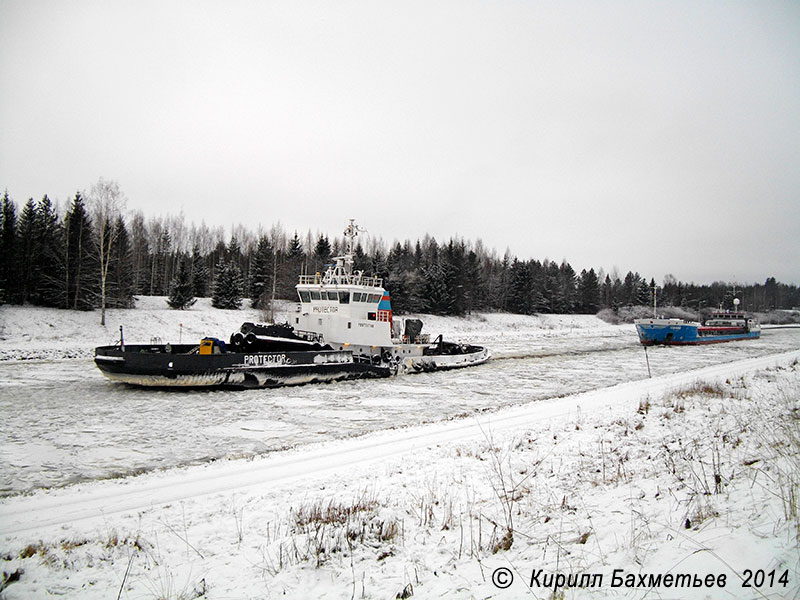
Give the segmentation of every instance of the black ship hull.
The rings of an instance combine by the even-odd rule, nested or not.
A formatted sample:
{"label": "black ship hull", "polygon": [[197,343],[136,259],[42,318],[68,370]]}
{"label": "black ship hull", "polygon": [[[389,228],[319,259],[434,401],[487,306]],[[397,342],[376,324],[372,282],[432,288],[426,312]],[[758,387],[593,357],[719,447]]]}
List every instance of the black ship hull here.
{"label": "black ship hull", "polygon": [[387,366],[357,359],[351,352],[326,350],[307,351],[243,352],[236,351],[207,354],[197,354],[195,345],[132,345],[99,347],[95,349],[95,363],[102,373],[110,380],[139,386],[193,388],[213,387],[230,388],[261,388],[365,378],[381,378],[391,376],[391,371]]}

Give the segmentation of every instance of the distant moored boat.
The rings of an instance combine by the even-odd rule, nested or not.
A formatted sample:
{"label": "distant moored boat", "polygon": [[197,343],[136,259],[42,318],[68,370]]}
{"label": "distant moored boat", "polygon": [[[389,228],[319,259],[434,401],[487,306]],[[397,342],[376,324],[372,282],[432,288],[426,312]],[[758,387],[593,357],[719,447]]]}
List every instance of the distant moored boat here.
{"label": "distant moored boat", "polygon": [[[692,345],[716,343],[739,340],[759,338],[761,329],[759,323],[753,318],[742,312],[734,311],[719,311],[713,313],[702,322],[690,321],[672,318],[662,318],[638,319],[634,321],[641,344],[646,345]],[[734,306],[738,307],[739,300],[734,298]]]}

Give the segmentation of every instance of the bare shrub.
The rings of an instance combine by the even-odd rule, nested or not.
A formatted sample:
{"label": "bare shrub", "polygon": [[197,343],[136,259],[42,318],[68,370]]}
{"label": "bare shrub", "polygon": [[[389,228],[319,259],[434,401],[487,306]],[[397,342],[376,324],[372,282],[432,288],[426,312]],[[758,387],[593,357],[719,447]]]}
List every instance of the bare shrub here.
{"label": "bare shrub", "polygon": [[775,310],[767,312],[755,313],[755,317],[763,324],[772,324],[779,325],[796,324],[800,323],[800,311],[796,310]]}
{"label": "bare shrub", "polygon": [[610,324],[615,325],[620,324],[621,320],[617,314],[613,310],[609,308],[604,308],[598,312],[596,316],[602,320]]}
{"label": "bare shrub", "polygon": [[[632,323],[637,319],[653,318],[653,306],[637,305],[620,307],[615,310],[608,308],[603,309],[597,313],[597,317],[611,324],[615,325],[623,323]],[[658,318],[670,318],[681,319],[691,321],[696,321],[700,320],[700,313],[682,307],[666,306],[658,306],[656,312]]]}

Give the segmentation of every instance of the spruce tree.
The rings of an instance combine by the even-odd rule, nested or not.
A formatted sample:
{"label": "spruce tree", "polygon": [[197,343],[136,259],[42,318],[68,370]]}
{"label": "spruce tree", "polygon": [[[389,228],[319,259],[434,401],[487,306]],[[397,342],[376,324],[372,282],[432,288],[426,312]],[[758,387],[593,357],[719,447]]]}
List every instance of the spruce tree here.
{"label": "spruce tree", "polygon": [[249,287],[248,276],[249,278],[249,270],[247,266],[247,258],[243,252],[238,240],[234,234],[228,246],[227,257],[227,261],[236,264],[239,269],[242,282],[242,287],[241,296],[244,297]]}
{"label": "spruce tree", "polygon": [[636,293],[636,303],[643,306],[652,305],[653,299],[653,290],[655,287],[655,283],[654,279],[650,285],[645,279],[641,278],[638,282]]}
{"label": "spruce tree", "polygon": [[207,257],[207,265],[209,269],[209,280],[211,283],[211,287],[209,291],[213,293],[213,282],[217,276],[217,268],[223,265],[228,254],[227,246],[224,241],[219,240],[215,246],[215,247]]}
{"label": "spruce tree", "polygon": [[205,257],[203,257],[198,246],[194,245],[192,252],[192,260],[191,271],[193,290],[193,296],[202,298],[207,297],[209,277],[209,272],[206,263]]}
{"label": "spruce tree", "polygon": [[37,213],[35,203],[31,197],[26,204],[20,216],[18,225],[19,277],[19,284],[17,300],[20,304],[28,301],[34,301],[39,282],[40,253],[40,237]]}
{"label": "spruce tree", "polygon": [[548,273],[548,260],[541,263],[537,260],[529,261],[531,271],[532,285],[531,292],[532,298],[531,300],[534,313],[547,312],[550,310],[550,298],[548,291],[549,280]]}
{"label": "spruce tree", "polygon": [[406,313],[410,311],[409,282],[410,272],[399,267],[391,267],[387,277],[384,282],[386,289],[390,292],[392,309],[394,313]]}
{"label": "spruce tree", "polygon": [[496,267],[493,279],[490,282],[488,293],[490,298],[490,305],[502,311],[507,310],[510,292],[510,275],[512,262],[517,259],[512,257],[509,250],[505,251],[502,261]]}
{"label": "spruce tree", "polygon": [[386,258],[383,252],[380,248],[377,247],[372,257],[372,265],[368,273],[377,277],[385,278],[388,272],[388,268]]}
{"label": "spruce tree", "polygon": [[132,285],[134,294],[148,294],[150,287],[151,260],[150,245],[148,239],[143,213],[137,211],[132,215],[130,223],[130,236],[132,255]]}
{"label": "spruce tree", "polygon": [[265,308],[271,300],[274,287],[274,269],[276,260],[276,256],[268,237],[266,236],[260,236],[257,247],[251,261],[250,278],[250,296],[252,308]]}
{"label": "spruce tree", "polygon": [[471,314],[473,309],[482,309],[484,305],[485,287],[484,273],[482,271],[479,256],[474,250],[470,250],[466,257],[464,269],[465,280],[467,286],[465,294],[466,309],[468,314]]}
{"label": "spruce tree", "polygon": [[168,300],[168,305],[173,309],[184,310],[192,306],[196,301],[193,292],[193,286],[191,276],[191,270],[184,255],[181,255],[176,273],[173,278],[170,284],[170,292]]}
{"label": "spruce tree", "polygon": [[50,199],[45,195],[37,205],[37,219],[39,227],[39,243],[40,249],[38,265],[38,287],[36,293],[36,301],[42,305],[52,307],[65,307],[67,303],[66,278],[66,244],[64,227],[57,215]]}
{"label": "spruce tree", "polygon": [[213,307],[223,309],[239,309],[241,305],[243,293],[244,285],[243,279],[238,265],[232,261],[222,262],[217,266],[215,280],[213,285],[212,304]]}
{"label": "spruce tree", "polygon": [[425,285],[424,307],[427,312],[444,315],[449,314],[453,307],[454,298],[448,285],[449,273],[450,266],[440,256],[437,260],[424,269],[423,274]]}
{"label": "spruce tree", "polygon": [[387,290],[390,292],[393,312],[398,313],[408,312],[409,308],[408,285],[409,265],[408,267],[409,258],[398,242],[390,251],[386,259],[387,269],[387,276],[384,283]]}
{"label": "spruce tree", "polygon": [[296,231],[293,237],[290,241],[288,249],[284,257],[278,289],[278,294],[283,298],[288,299],[292,299],[296,298],[296,291],[295,286],[297,282],[297,277],[302,271],[303,264],[305,260],[305,253]]}
{"label": "spruce tree", "polygon": [[593,268],[588,271],[582,270],[577,282],[578,307],[581,312],[585,314],[596,314],[599,308],[600,300],[600,286],[598,278]]}
{"label": "spruce tree", "polygon": [[66,244],[66,275],[65,286],[67,299],[66,308],[82,310],[91,310],[95,306],[98,292],[99,268],[96,245],[94,241],[93,229],[81,194],[78,192],[65,218]]}
{"label": "spruce tree", "polygon": [[622,288],[622,299],[625,305],[631,306],[637,304],[638,289],[640,281],[639,275],[630,271],[626,274]]}
{"label": "spruce tree", "polygon": [[326,264],[330,263],[332,255],[332,251],[330,243],[327,237],[320,235],[314,248],[312,268],[314,272],[324,273],[325,267]]}
{"label": "spruce tree", "polygon": [[170,261],[172,250],[172,239],[169,230],[165,227],[159,227],[160,231],[156,231],[155,239],[156,243],[152,258],[150,273],[150,295],[165,295],[171,277],[170,268]]}
{"label": "spruce tree", "polygon": [[[228,260],[234,262],[239,263],[242,258],[242,253],[240,245],[236,237],[233,235],[227,249]],[[241,264],[240,267],[241,270]]]}
{"label": "spruce tree", "polygon": [[538,274],[537,280],[541,290],[544,301],[540,312],[552,314],[557,312],[557,307],[559,303],[557,296],[558,294],[558,267],[556,263],[545,259],[541,264],[541,268]]}
{"label": "spruce tree", "polygon": [[526,262],[514,258],[513,262],[510,267],[510,281],[508,297],[508,308],[511,312],[521,314],[533,314],[535,310],[533,299],[533,280],[531,266]]}
{"label": "spruce tree", "polygon": [[466,312],[466,301],[469,285],[466,277],[465,268],[465,246],[463,242],[451,239],[442,254],[445,271],[445,283],[450,292],[451,299],[449,308],[445,314],[461,316]]}
{"label": "spruce tree", "polygon": [[130,238],[124,219],[119,214],[114,225],[114,235],[115,239],[112,251],[109,272],[107,306],[115,308],[134,308],[134,277],[133,254]]}
{"label": "spruce tree", "polygon": [[0,214],[2,221],[0,225],[0,302],[12,302],[17,300],[19,285],[17,234],[17,223],[16,206],[6,190],[3,196]]}
{"label": "spruce tree", "polygon": [[354,271],[364,271],[364,275],[371,275],[370,269],[372,268],[371,258],[367,256],[361,244],[359,242],[354,249],[353,268]]}
{"label": "spruce tree", "polygon": [[558,311],[561,314],[569,314],[574,312],[577,296],[577,284],[574,269],[564,260],[559,267],[559,273],[558,296],[560,300],[560,305]]}

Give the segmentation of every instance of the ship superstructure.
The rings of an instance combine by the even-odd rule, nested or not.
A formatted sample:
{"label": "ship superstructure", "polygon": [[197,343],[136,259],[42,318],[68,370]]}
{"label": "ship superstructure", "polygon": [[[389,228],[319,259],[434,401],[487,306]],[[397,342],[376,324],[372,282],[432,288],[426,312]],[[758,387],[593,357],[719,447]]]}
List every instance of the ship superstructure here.
{"label": "ship superstructure", "polygon": [[428,370],[472,365],[488,360],[489,354],[485,348],[442,341],[441,336],[432,344],[429,337],[421,334],[422,322],[416,319],[394,319],[389,292],[384,288],[382,278],[366,275],[361,271],[354,270],[355,241],[359,233],[364,231],[351,219],[345,230],[345,253],[334,258],[334,264],[329,265],[324,273],[300,276],[297,287],[299,302],[293,326],[299,331],[317,336],[319,340],[338,350],[346,350],[377,361],[389,362],[409,370]]}

